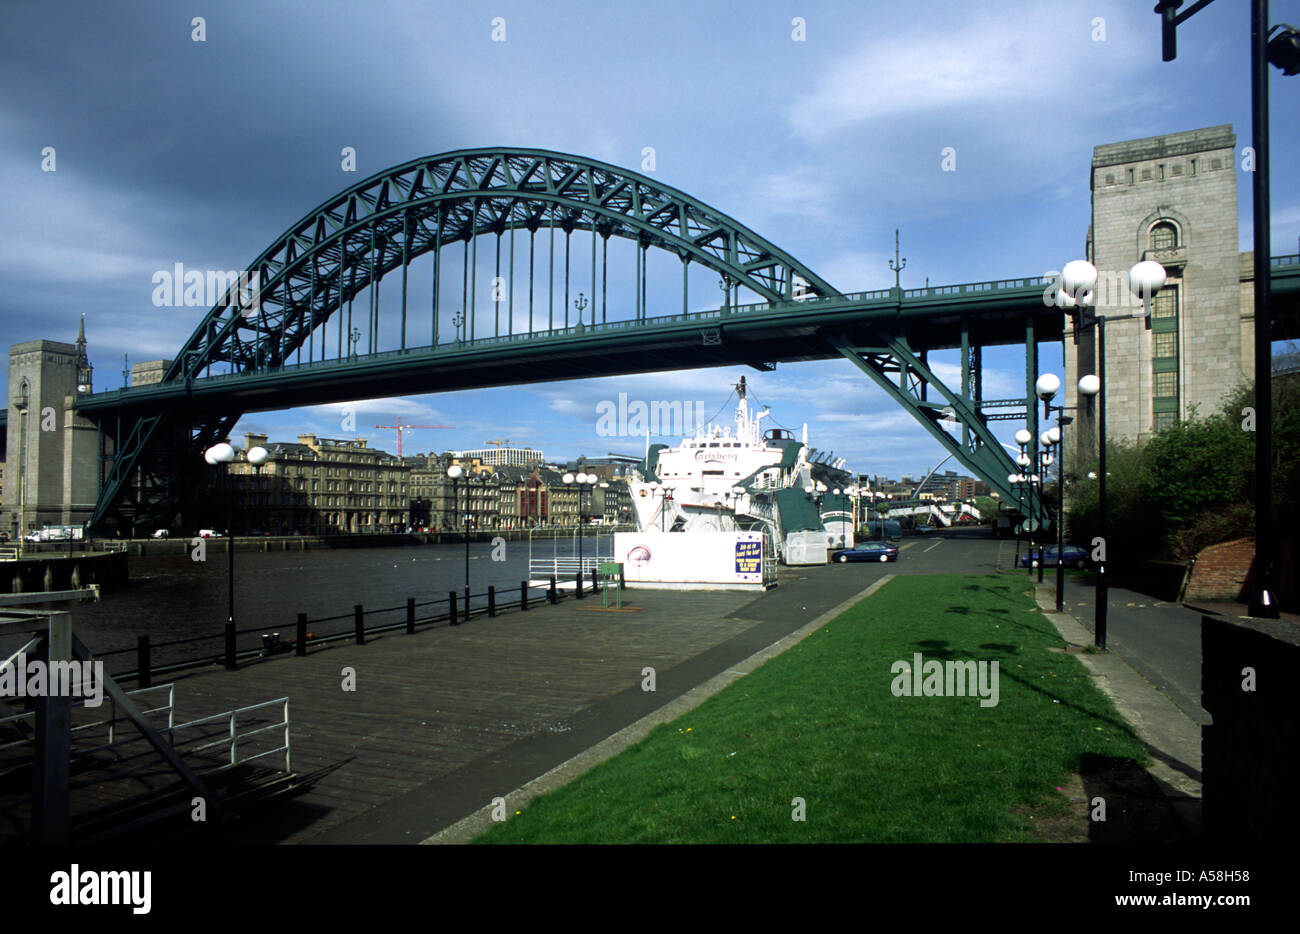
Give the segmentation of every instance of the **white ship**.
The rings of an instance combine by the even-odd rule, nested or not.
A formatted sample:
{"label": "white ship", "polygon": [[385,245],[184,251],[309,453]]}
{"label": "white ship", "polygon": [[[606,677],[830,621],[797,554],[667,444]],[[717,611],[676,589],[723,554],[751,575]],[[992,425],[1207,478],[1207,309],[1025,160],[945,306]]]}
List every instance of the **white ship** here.
{"label": "white ship", "polygon": [[771,414],[767,408],[751,416],[744,376],[734,388],[738,396],[734,427],[709,424],[675,447],[648,443],[645,459],[636,465],[628,482],[639,529],[683,532],[726,531],[761,529],[769,534],[776,554],[786,564],[825,564],[828,545],[852,546],[849,497],[838,490],[850,482],[842,460],[826,463],[812,458],[805,423],[801,440],[783,428],[762,429],[762,420]]}

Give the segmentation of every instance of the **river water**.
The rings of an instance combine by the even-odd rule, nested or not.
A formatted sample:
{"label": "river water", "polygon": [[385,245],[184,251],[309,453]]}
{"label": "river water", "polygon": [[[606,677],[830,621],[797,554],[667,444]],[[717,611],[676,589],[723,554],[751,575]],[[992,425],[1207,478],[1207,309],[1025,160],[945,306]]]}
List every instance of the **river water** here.
{"label": "river water", "polygon": [[[466,576],[466,551],[464,543],[345,549],[322,548],[300,552],[236,552],[235,557],[235,616],[237,629],[259,630],[239,637],[239,650],[260,646],[260,632],[279,632],[284,640],[294,637],[297,613],[307,613],[310,631],[318,635],[351,631],[354,604],[367,608],[366,625],[404,621],[406,599],[445,601],[450,590],[463,595]],[[70,604],[74,631],[95,655],[129,648],[133,650],[106,659],[110,673],[135,669],[137,636],[148,633],[153,645],[191,637],[222,635],[228,612],[228,558],[214,549],[205,562],[193,562],[188,554],[130,558],[130,584],[105,596],[99,603]],[[520,582],[528,578],[529,542],[508,542],[494,550],[489,543],[470,543],[467,561],[475,611],[486,612],[486,587],[495,585],[500,603],[518,600]],[[221,653],[219,638],[190,645],[154,648],[153,665]],[[573,555],[572,540],[533,542],[534,558]],[[418,609],[416,617],[446,613],[446,604]],[[588,557],[596,551],[597,539],[587,536],[582,547]],[[15,634],[1,640],[0,649],[16,650]],[[609,553],[610,536],[600,536],[601,553]],[[396,608],[393,612],[372,616],[370,610]],[[531,591],[530,600],[544,599],[540,591]]]}

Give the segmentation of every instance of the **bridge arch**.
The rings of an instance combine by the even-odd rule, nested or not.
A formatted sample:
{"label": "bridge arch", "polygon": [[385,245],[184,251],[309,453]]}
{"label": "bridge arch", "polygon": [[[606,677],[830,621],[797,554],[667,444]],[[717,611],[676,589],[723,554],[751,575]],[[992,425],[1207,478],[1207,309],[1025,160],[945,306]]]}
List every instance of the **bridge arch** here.
{"label": "bridge arch", "polygon": [[247,267],[256,289],[232,286],[209,311],[179,352],[163,380],[190,379],[215,363],[228,365],[233,373],[280,367],[309,340],[309,336],[361,292],[419,257],[453,243],[510,230],[583,230],[605,239],[616,236],[676,254],[686,266],[693,262],[717,272],[730,287],[746,288],[770,303],[794,301],[797,278],[802,296],[838,297],[840,293],[797,260],[738,221],[681,191],[623,168],[576,155],[536,149],[492,148],[457,151],[413,160],[373,175],[325,201],[284,232]]}

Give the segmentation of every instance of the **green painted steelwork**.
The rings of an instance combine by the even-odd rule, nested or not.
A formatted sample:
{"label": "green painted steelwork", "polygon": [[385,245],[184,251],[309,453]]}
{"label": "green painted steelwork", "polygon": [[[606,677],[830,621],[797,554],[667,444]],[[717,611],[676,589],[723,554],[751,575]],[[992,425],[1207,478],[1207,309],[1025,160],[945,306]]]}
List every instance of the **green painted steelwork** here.
{"label": "green painted steelwork", "polygon": [[[849,357],[878,379],[892,366],[920,378],[916,392],[890,391],[933,434],[936,428],[929,386],[939,389],[964,429],[960,445],[940,429],[939,439],[971,469],[1000,491],[1010,467],[979,412],[980,347],[1061,338],[1059,315],[1041,315],[1049,280],[1042,277],[842,294],[789,255],[726,215],[683,193],[630,171],[572,154],[505,148],[461,151],[414,160],[360,182],[310,211],[248,266],[259,287],[251,294],[232,286],[185,343],[160,383],[78,398],[78,411],[97,420],[112,442],[92,525],[99,525],[128,498],[133,521],[166,523],[182,489],[193,493],[195,467],[203,447],[225,436],[242,413],[311,403],[607,375],[738,364],[770,370],[777,362]],[[514,233],[529,230],[529,331],[515,333],[512,310],[507,333],[479,338],[475,332],[477,239],[484,234],[499,237],[511,233],[509,268],[513,273]],[[631,319],[610,321],[602,275],[599,323],[596,319],[596,238],[622,237],[636,243],[636,291]],[[646,254],[651,246],[675,255],[683,265],[683,312],[659,317],[648,316]],[[420,348],[407,343],[407,266],[427,252],[434,252],[431,345]],[[438,343],[438,317],[442,248],[458,243],[464,254],[462,301],[455,341]],[[569,328],[569,244],[579,229],[592,235],[591,320]],[[402,271],[398,349],[380,351],[378,283],[399,266]],[[548,329],[532,330],[533,240],[546,227],[550,241]],[[692,261],[721,276],[724,301],[719,309],[691,313],[686,290]],[[959,396],[942,387],[927,366],[926,351],[961,346],[964,382]],[[1274,290],[1295,319],[1300,266],[1284,258],[1273,261]],[[565,239],[563,328],[555,328],[555,228]],[[367,288],[367,351],[358,354],[351,303]],[[336,358],[328,359],[326,323],[337,314]],[[741,287],[763,300],[736,305]],[[971,344],[969,327],[978,325],[978,344]]]}

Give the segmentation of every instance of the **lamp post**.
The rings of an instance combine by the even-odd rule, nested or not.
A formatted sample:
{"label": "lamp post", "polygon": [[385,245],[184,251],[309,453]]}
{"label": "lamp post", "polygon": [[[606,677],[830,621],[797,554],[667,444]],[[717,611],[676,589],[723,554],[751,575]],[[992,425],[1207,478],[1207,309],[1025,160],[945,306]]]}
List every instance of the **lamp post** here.
{"label": "lamp post", "polygon": [[[1022,516],[1024,512],[1022,477],[1018,474],[1010,474],[1008,477],[1008,486],[1016,488],[1017,496],[1017,505]],[[1018,568],[1020,549],[1020,525],[1017,523],[1016,532],[1016,549],[1015,556],[1013,560],[1013,568]]]}
{"label": "lamp post", "polygon": [[[1256,419],[1261,428],[1255,432],[1256,545],[1254,583],[1247,612],[1254,617],[1277,619],[1279,615],[1276,599],[1277,573],[1276,555],[1277,543],[1272,504],[1272,346],[1270,292],[1271,245],[1268,64],[1276,66],[1287,76],[1300,75],[1300,29],[1285,23],[1269,28],[1269,0],[1251,0],[1251,51],[1252,145],[1255,167],[1252,186],[1253,246],[1255,269],[1253,288],[1254,328],[1254,384]],[[1175,60],[1177,26],[1208,5],[1213,0],[1198,0],[1184,12],[1177,12],[1185,0],[1159,0],[1153,10],[1162,20],[1162,61]]]}
{"label": "lamp post", "polygon": [[20,415],[19,505],[19,515],[17,527],[17,545],[19,558],[24,554],[26,542],[26,477],[27,455],[27,421],[29,402],[29,389],[25,379],[20,386],[20,394],[14,404]]}
{"label": "lamp post", "polygon": [[[1061,383],[1059,377],[1049,373],[1040,376],[1035,385],[1036,396],[1043,401],[1044,419],[1050,419],[1054,410],[1058,423],[1042,435],[1045,449],[1044,468],[1049,467],[1056,456],[1053,452],[1061,442],[1064,419],[1064,407],[1051,405],[1051,401],[1060,389]],[[1058,539],[1056,589],[1056,612],[1063,612],[1063,600],[1064,570],[1061,558],[1063,550],[1062,508],[1063,500],[1063,457],[1058,470],[1058,486],[1057,535]],[[1041,572],[1044,557],[1040,555],[1040,583],[1042,579]]]}
{"label": "lamp post", "polygon": [[[467,494],[464,537],[465,545],[465,581],[464,585],[465,609],[464,618],[468,618],[470,596],[469,573],[469,489],[468,478],[466,478]],[[458,481],[464,474],[464,470],[459,465],[453,464],[447,470],[447,475],[453,482],[453,511],[458,507],[458,493],[457,489]]]}
{"label": "lamp post", "polygon": [[[1090,262],[1076,259],[1066,264],[1061,273],[1063,291],[1056,293],[1056,305],[1070,316],[1078,309],[1079,327],[1096,327],[1096,375],[1088,374],[1081,377],[1077,388],[1082,396],[1096,399],[1098,470],[1098,514],[1100,546],[1095,581],[1094,639],[1097,649],[1106,649],[1108,604],[1106,485],[1106,352],[1105,323],[1108,317],[1131,318],[1135,315],[1102,315],[1095,308],[1095,287],[1098,272]],[[1149,319],[1151,301],[1165,282],[1166,274],[1163,265],[1153,261],[1142,261],[1131,267],[1128,274],[1130,291],[1143,302],[1143,312],[1137,316]]]}
{"label": "lamp post", "polygon": [[1032,463],[1027,447],[1033,437],[1031,432],[1026,429],[1022,429],[1016,432],[1015,439],[1021,450],[1015,462],[1022,469],[1021,481],[1024,492],[1023,500],[1027,508],[1022,514],[1026,537],[1027,567],[1032,578],[1034,565],[1032,558],[1035,527],[1033,489],[1030,475],[1022,472],[1029,470]]}
{"label": "lamp post", "polygon": [[598,480],[597,476],[581,472],[577,474],[567,473],[562,477],[564,484],[572,486],[576,484],[578,495],[578,520],[577,527],[579,570],[579,574],[583,574],[583,530],[582,526],[583,514],[582,504],[583,488],[593,489]]}
{"label": "lamp post", "polygon": [[233,509],[233,494],[228,465],[236,459],[233,448],[229,443],[221,442],[207,449],[204,456],[207,463],[214,466],[221,464],[225,465],[224,474],[228,506],[227,517],[228,569],[228,616],[225,628],[225,645],[226,669],[235,669],[235,620]]}

